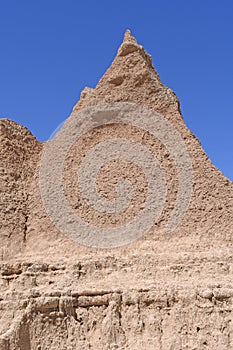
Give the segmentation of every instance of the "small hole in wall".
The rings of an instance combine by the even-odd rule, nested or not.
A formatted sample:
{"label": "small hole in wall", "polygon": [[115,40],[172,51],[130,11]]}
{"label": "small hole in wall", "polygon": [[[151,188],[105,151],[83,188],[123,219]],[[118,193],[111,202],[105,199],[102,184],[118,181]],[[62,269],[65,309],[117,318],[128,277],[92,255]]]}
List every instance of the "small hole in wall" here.
{"label": "small hole in wall", "polygon": [[83,321],[82,317],[78,317],[80,318],[77,318],[77,321],[82,325],[83,325]]}
{"label": "small hole in wall", "polygon": [[197,327],[197,332],[201,331],[200,330],[200,327]]}
{"label": "small hole in wall", "polygon": [[122,84],[124,80],[124,77],[122,76],[119,76],[115,77],[109,80],[110,83],[116,86],[118,86]]}

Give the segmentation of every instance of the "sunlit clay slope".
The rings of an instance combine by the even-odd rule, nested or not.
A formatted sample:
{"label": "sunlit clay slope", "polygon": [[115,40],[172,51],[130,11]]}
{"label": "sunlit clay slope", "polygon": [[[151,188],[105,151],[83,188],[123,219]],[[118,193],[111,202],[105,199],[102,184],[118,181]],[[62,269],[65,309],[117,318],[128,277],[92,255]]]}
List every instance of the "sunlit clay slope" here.
{"label": "sunlit clay slope", "polygon": [[[100,80],[95,89],[85,88],[62,130],[53,139],[43,144],[37,141],[27,129],[7,119],[0,119],[0,236],[1,240],[0,319],[0,350],[79,350],[140,349],[176,350],[233,349],[233,325],[232,321],[233,303],[233,184],[211,163],[197,139],[185,125],[180,109],[179,100],[172,90],[163,85],[149,55],[127,30],[124,39],[111,66]],[[90,204],[83,196],[79,182],[86,188],[92,188],[92,177],[78,172],[84,161],[92,170],[92,159],[94,164],[102,161],[95,178],[95,189],[106,205],[124,203],[117,200],[121,190],[126,191],[123,182],[134,188],[123,210],[106,212]],[[62,213],[61,201],[57,196],[57,187],[52,187],[62,178],[62,193],[71,212],[92,228],[88,232],[85,225],[77,227],[77,240],[72,232],[72,221],[66,212]],[[155,157],[158,165],[154,176],[141,157],[138,163],[133,160],[145,149],[149,150],[149,156]],[[121,228],[142,216],[149,202],[148,214],[123,245],[127,232]],[[80,137],[74,138],[83,117],[90,118],[95,113],[95,127],[84,130]],[[114,229],[119,236],[119,245],[99,235],[103,227],[106,233]],[[112,142],[124,141],[113,159],[105,158],[111,152]],[[155,182],[158,186],[158,203],[147,201]],[[56,166],[57,155],[65,151],[61,172]],[[157,218],[149,228],[149,222],[162,202],[162,207]],[[172,230],[167,230],[168,224],[179,217]],[[130,123],[124,119],[127,114],[136,118]],[[96,158],[93,151],[100,144]],[[145,225],[145,232],[139,235],[137,230],[143,230]],[[119,112],[124,123],[118,122]],[[96,244],[85,244],[89,239]],[[134,154],[130,161],[127,154]]]}

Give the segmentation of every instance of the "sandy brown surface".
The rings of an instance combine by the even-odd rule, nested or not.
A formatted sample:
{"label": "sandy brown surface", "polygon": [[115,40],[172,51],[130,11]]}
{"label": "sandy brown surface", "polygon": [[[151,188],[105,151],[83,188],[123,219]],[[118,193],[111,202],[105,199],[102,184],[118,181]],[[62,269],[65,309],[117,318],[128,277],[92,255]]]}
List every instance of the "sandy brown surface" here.
{"label": "sandy brown surface", "polygon": [[[87,107],[95,106],[101,103],[118,102],[136,103],[163,115],[181,135],[192,161],[193,175],[193,191],[189,207],[177,228],[168,235],[164,229],[173,209],[177,193],[177,182],[175,165],[163,146],[149,134],[130,126],[123,127],[114,124],[91,132],[73,146],[64,164],[64,191],[72,206],[84,218],[99,226],[123,223],[138,213],[146,195],[146,179],[138,167],[124,163],[120,164],[130,182],[137,178],[135,195],[130,208],[121,216],[99,216],[86,206],[75,186],[75,172],[85,151],[101,140],[109,139],[114,135],[122,136],[142,143],[155,153],[165,173],[168,188],[165,208],[159,220],[146,235],[124,247],[109,249],[98,249],[77,244],[60,232],[53,224],[47,214],[40,195],[39,180],[40,161],[44,145],[37,141],[26,128],[6,119],[0,119],[0,192],[1,277],[0,282],[0,350],[117,349],[127,349],[134,350],[147,349],[174,350],[233,349],[233,325],[232,321],[233,301],[233,238],[233,184],[211,163],[197,139],[186,126],[182,117],[178,98],[172,90],[163,85],[152,64],[151,58],[127,31],[125,38],[111,66],[100,80],[95,89],[85,88],[68,121],[77,117],[77,113]],[[97,187],[109,199],[114,194],[115,179],[119,178],[118,168],[114,163],[106,165],[97,180]]]}

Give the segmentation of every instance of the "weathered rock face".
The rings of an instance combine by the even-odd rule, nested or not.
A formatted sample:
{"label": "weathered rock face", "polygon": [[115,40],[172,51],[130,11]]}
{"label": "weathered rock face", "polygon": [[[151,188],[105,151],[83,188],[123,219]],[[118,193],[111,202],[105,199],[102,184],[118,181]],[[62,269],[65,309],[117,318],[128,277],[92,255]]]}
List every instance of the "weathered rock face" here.
{"label": "weathered rock face", "polygon": [[28,190],[29,184],[33,177],[36,164],[39,160],[37,154],[40,152],[41,146],[28,130],[12,121],[5,119],[0,119],[0,148],[1,170],[0,187],[1,195],[0,199],[1,209],[1,223],[0,227],[1,247],[1,259],[4,260],[10,255],[14,255],[24,248],[26,239],[28,211],[27,208]]}
{"label": "weathered rock face", "polygon": [[[0,121],[1,197],[0,229],[1,247],[0,312],[0,350],[22,349],[44,350],[59,349],[158,349],[164,350],[190,349],[233,349],[232,305],[233,301],[233,256],[232,252],[233,216],[233,184],[214,167],[204,152],[199,142],[184,124],[176,95],[162,84],[151,62],[151,58],[127,31],[123,42],[113,63],[94,89],[85,88],[70,118],[76,118],[76,112],[84,108],[107,102],[129,102],[136,103],[161,114],[171,122],[183,138],[192,161],[193,173],[193,192],[188,210],[177,228],[169,235],[163,230],[172,210],[177,193],[176,172],[172,161],[163,146],[153,139],[149,133],[141,133],[131,128],[113,125],[98,132],[93,132],[74,146],[64,165],[64,169],[67,179],[64,189],[74,208],[79,207],[72,196],[74,189],[72,162],[98,139],[105,139],[117,134],[144,144],[154,152],[166,174],[167,186],[167,199],[165,208],[160,219],[147,235],[125,247],[101,250],[78,245],[58,231],[51,222],[43,206],[38,183],[41,152],[44,147],[25,128],[5,119]],[[104,183],[119,175],[110,168],[105,169],[104,177],[98,179]],[[113,192],[114,182],[109,188],[98,186],[108,194]],[[83,214],[84,219],[90,215],[88,211]],[[143,177],[138,176],[143,185]]]}

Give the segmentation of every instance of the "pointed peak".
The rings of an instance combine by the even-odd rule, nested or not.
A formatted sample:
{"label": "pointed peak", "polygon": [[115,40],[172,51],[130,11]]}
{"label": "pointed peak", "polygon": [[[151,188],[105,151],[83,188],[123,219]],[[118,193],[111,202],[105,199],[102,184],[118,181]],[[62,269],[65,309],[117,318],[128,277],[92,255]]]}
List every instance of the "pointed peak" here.
{"label": "pointed peak", "polygon": [[143,47],[143,46],[138,44],[136,38],[132,35],[130,30],[128,28],[125,32],[124,37],[124,39],[121,45],[118,50],[117,56],[126,56],[135,52],[138,52],[147,62],[150,67],[154,69],[152,62],[151,56],[147,53]]}
{"label": "pointed peak", "polygon": [[132,43],[137,45],[137,42],[135,37],[134,37],[129,29],[128,29],[125,31],[123,43]]}
{"label": "pointed peak", "polygon": [[137,41],[136,40],[129,29],[127,29],[124,35],[124,39],[118,51],[118,55],[121,56],[125,56],[136,51],[138,51],[143,49],[142,46],[138,45]]}

